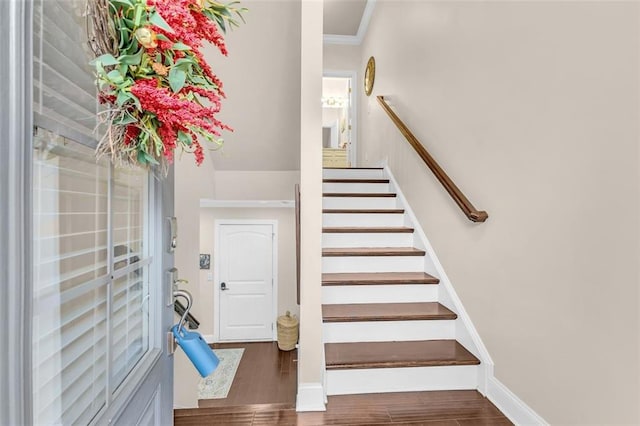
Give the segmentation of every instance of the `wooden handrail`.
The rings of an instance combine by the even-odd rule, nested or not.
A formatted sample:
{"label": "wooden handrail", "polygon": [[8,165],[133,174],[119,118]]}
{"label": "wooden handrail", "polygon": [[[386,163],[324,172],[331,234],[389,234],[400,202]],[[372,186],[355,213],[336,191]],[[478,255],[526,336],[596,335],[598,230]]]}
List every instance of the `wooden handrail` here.
{"label": "wooden handrail", "polygon": [[294,190],[295,204],[295,213],[296,235],[296,296],[297,304],[300,305],[300,238],[301,234],[300,217],[300,191],[297,183]]}
{"label": "wooden handrail", "polygon": [[384,96],[377,96],[377,100],[388,115],[403,135],[429,168],[462,210],[469,220],[476,222],[483,222],[487,220],[488,216],[487,212],[477,210],[428,152],[391,108],[384,98]]}

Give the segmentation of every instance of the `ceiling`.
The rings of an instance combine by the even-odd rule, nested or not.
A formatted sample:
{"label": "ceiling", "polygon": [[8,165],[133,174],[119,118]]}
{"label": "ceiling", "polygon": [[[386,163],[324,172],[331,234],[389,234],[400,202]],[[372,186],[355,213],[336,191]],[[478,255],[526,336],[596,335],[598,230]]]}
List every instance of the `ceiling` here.
{"label": "ceiling", "polygon": [[358,35],[358,30],[367,4],[367,0],[324,0],[323,31],[324,35],[331,35],[354,36]]}

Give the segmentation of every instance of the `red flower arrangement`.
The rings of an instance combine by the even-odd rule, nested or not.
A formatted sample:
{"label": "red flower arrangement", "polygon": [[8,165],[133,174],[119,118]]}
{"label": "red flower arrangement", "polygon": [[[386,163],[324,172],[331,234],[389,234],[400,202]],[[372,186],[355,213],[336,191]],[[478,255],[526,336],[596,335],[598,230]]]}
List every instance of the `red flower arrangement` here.
{"label": "red flower arrangement", "polygon": [[140,165],[148,167],[158,165],[165,174],[177,148],[193,153],[197,164],[201,164],[204,158],[204,151],[201,140],[221,146],[220,131],[232,129],[214,117],[221,109],[222,84],[205,60],[201,51],[204,41],[212,43],[226,57],[227,51],[221,31],[239,24],[232,18],[234,14],[241,18],[246,9],[233,7],[238,3],[222,4],[212,0],[90,0],[88,14],[91,20],[89,43],[97,57],[91,63],[96,68],[99,90],[99,101],[108,107],[101,115],[107,127],[98,145],[98,155],[109,154],[115,163]]}

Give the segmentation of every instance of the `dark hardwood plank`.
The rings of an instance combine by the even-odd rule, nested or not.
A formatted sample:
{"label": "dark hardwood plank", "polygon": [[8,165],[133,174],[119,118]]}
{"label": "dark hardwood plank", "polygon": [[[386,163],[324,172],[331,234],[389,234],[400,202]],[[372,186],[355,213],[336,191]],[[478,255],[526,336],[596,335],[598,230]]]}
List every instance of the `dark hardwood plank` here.
{"label": "dark hardwood plank", "polygon": [[322,285],[326,286],[337,285],[379,285],[398,284],[402,285],[407,284],[439,284],[439,279],[423,272],[381,272],[379,273],[326,273],[322,274]]}
{"label": "dark hardwood plank", "polygon": [[323,197],[345,197],[354,198],[358,197],[371,198],[393,198],[398,195],[394,193],[373,193],[361,192],[353,193],[339,192],[337,193],[323,193]]}
{"label": "dark hardwood plank", "polygon": [[[223,399],[207,399],[199,401],[199,407],[219,407],[255,404],[289,404],[294,407],[297,384],[297,351],[279,351],[276,342],[257,342],[255,343],[236,343],[214,344],[212,348],[233,348],[244,347],[245,349],[237,372],[227,398]],[[255,385],[260,382],[260,386]]]}
{"label": "dark hardwood plank", "polygon": [[415,228],[406,227],[325,227],[322,232],[325,233],[413,233]]}
{"label": "dark hardwood plank", "polygon": [[347,256],[351,257],[356,256],[423,256],[427,253],[423,250],[411,247],[366,247],[362,248],[322,248],[322,256],[327,257],[342,257]]}
{"label": "dark hardwood plank", "polygon": [[374,321],[399,321],[422,320],[455,320],[458,316],[446,307],[436,302],[427,302],[423,303],[386,303],[364,304],[342,304],[322,305],[323,322],[351,322]]}
{"label": "dark hardwood plank", "polygon": [[325,356],[327,369],[383,368],[458,365],[478,365],[480,361],[455,340],[434,340],[428,341],[369,342],[349,343],[325,343]]}
{"label": "dark hardwood plank", "polygon": [[375,179],[353,178],[331,178],[329,179],[323,179],[323,183],[380,183],[385,184],[383,183],[388,183],[391,181],[388,179]]}
{"label": "dark hardwood plank", "polygon": [[405,209],[323,209],[323,213],[330,214],[403,214]]}

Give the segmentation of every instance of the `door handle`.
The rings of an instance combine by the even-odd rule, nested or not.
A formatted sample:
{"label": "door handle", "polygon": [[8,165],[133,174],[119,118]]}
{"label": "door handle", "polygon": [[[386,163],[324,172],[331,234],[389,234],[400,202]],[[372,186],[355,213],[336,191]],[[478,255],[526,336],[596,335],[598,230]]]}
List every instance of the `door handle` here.
{"label": "door handle", "polygon": [[226,283],[222,282],[220,285],[220,289],[223,291],[229,290],[229,289],[226,285]]}

